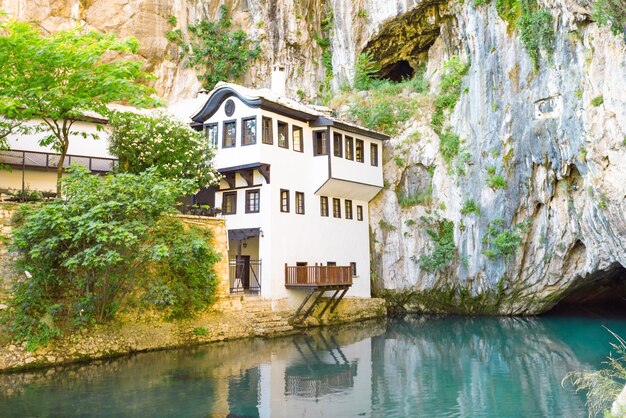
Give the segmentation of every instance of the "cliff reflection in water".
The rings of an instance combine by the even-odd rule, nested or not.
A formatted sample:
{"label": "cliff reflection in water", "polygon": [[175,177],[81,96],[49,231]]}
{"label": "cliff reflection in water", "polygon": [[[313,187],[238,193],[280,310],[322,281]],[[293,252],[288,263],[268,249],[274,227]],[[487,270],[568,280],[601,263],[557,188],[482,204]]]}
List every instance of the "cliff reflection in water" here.
{"label": "cliff reflection in water", "polygon": [[[569,371],[599,366],[609,349],[609,335],[598,320],[567,318],[514,318],[408,317],[403,320],[377,321],[341,327],[313,330],[304,335],[270,340],[243,340],[188,349],[149,353],[83,365],[75,365],[34,372],[0,375],[0,417],[81,416],[238,417],[363,416],[384,417],[426,416],[501,417],[557,416],[582,417],[587,415],[583,399],[569,386],[561,387],[561,379]],[[626,335],[625,321],[614,321],[609,327]]]}

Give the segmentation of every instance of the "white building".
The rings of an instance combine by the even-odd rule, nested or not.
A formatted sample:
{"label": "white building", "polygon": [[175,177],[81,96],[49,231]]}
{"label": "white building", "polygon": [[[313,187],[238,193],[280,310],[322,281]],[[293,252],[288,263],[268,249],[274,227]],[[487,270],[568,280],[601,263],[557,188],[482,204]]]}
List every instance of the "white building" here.
{"label": "white building", "polygon": [[[276,90],[253,90],[234,84],[220,83],[209,95],[199,111],[192,118],[194,128],[204,130],[217,147],[215,166],[224,177],[216,193],[215,206],[221,208],[228,229],[232,292],[258,293],[265,298],[286,299],[293,305],[299,303],[304,295],[301,289],[324,288],[355,297],[370,297],[370,272],[368,203],[383,187],[382,148],[387,136],[331,117],[329,113],[297,102],[276,94]],[[282,75],[275,72],[273,77]]]}

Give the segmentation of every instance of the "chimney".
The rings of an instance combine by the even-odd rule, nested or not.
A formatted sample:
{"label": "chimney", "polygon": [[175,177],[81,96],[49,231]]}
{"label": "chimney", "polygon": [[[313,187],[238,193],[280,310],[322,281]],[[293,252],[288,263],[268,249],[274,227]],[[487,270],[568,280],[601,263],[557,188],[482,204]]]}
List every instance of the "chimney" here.
{"label": "chimney", "polygon": [[284,65],[280,64],[275,64],[271,76],[271,91],[275,94],[279,96],[285,96],[286,92],[286,70]]}

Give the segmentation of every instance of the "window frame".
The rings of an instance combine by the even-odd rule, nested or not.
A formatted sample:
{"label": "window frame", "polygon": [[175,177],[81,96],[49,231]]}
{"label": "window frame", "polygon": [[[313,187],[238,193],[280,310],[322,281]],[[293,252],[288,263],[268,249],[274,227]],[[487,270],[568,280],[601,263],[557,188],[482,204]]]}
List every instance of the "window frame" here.
{"label": "window frame", "polygon": [[[324,155],[324,156],[328,155],[328,139],[326,133],[328,132],[325,130],[315,130],[312,132],[313,138],[313,144],[314,156],[320,156]],[[318,134],[321,134],[322,139],[320,143],[318,143]]]}
{"label": "window frame", "polygon": [[[219,124],[216,122],[205,125],[205,136],[208,141],[216,148],[218,147],[219,133]],[[213,141],[210,136],[210,131],[215,128],[215,135],[213,139]]]}
{"label": "window frame", "polygon": [[341,200],[338,198],[333,198],[333,217],[336,218],[341,218]]}
{"label": "window frame", "polygon": [[343,156],[343,136],[342,134],[337,132],[333,132],[333,154],[335,157],[342,158]]}
{"label": "window frame", "polygon": [[[223,121],[222,136],[222,147],[223,149],[236,147],[237,131],[237,120],[235,119],[230,119],[232,120],[227,120]],[[226,146],[225,143],[227,130],[226,125],[230,125],[228,124],[234,124],[235,128],[235,129],[233,137],[233,145]]]}
{"label": "window frame", "polygon": [[[355,153],[354,158],[355,156],[355,161],[362,163],[365,161],[364,154],[365,149],[364,145],[365,145],[363,140],[357,138],[356,140],[355,138]],[[361,152],[360,158],[358,153],[359,149],[359,146],[360,145]]]}
{"label": "window frame", "polygon": [[[262,143],[265,144],[269,145],[273,145],[273,121],[272,117],[262,116],[262,124],[261,129]],[[265,123],[269,121],[269,131],[266,136],[266,129],[265,131],[266,126]]]}
{"label": "window frame", "polygon": [[344,139],[345,143],[345,159],[353,161],[354,159],[354,138],[346,135]]}
{"label": "window frame", "polygon": [[357,277],[357,263],[355,262],[350,262],[351,271],[352,273],[352,277]]}
{"label": "window frame", "polygon": [[296,191],[295,194],[295,213],[300,215],[304,215],[305,213],[305,203],[304,192],[300,192]]}
{"label": "window frame", "polygon": [[345,199],[344,201],[345,219],[353,219],[353,207],[352,200]]}
{"label": "window frame", "polygon": [[[304,151],[303,132],[303,128],[299,126],[292,124],[292,147],[294,151],[303,153]],[[300,149],[296,148],[296,139],[295,141],[296,136],[295,133],[299,131],[299,148]]]}
{"label": "window frame", "polygon": [[372,142],[371,144],[370,142],[370,162],[371,166],[377,167],[379,165],[378,160],[379,160],[378,153],[378,144]]}
{"label": "window frame", "polygon": [[[237,191],[233,191],[229,192],[223,192],[222,195],[222,214],[225,215],[233,215],[237,213]],[[225,206],[225,202],[232,197],[232,211],[227,211],[227,210]]]}
{"label": "window frame", "polygon": [[[290,211],[290,191],[287,189],[280,189],[279,201],[280,203],[280,212],[283,213],[289,213]],[[286,196],[286,200],[284,202],[283,199],[284,196]]]}
{"label": "window frame", "polygon": [[[243,146],[254,145],[257,143],[257,129],[256,116],[252,116],[254,117],[249,117],[241,118],[241,124],[242,128],[241,133],[241,145]],[[248,143],[247,141],[246,143],[246,122],[250,122],[248,121],[254,121],[254,129],[253,142]]]}
{"label": "window frame", "polygon": [[[258,188],[256,189],[252,189],[246,190],[245,197],[245,213],[259,213],[260,211],[260,189]],[[256,200],[256,207],[252,209],[250,207],[251,198],[249,197],[253,194],[257,195]]]}
{"label": "window frame", "polygon": [[326,196],[320,196],[320,216],[325,217],[329,217],[329,204],[328,197]]}
{"label": "window frame", "polygon": [[363,221],[363,206],[361,205],[356,205],[356,213],[357,221]]}
{"label": "window frame", "polygon": [[[289,123],[278,120],[277,121],[277,143],[278,147],[282,148],[289,149]],[[285,135],[286,133],[285,141],[284,145],[281,145],[280,135],[282,126],[286,127],[285,128]]]}

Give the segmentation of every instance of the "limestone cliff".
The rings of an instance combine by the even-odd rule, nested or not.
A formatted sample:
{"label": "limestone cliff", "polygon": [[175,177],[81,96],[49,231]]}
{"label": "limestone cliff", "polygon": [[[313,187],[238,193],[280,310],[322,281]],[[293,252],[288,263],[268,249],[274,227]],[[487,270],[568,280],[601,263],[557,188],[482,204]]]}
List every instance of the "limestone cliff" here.
{"label": "limestone cliff", "polygon": [[[421,64],[427,65],[426,75],[431,85],[431,99],[424,102],[422,116],[410,121],[385,149],[386,187],[371,204],[373,270],[377,288],[427,291],[454,300],[478,301],[466,310],[511,314],[540,313],[562,300],[578,301],[613,293],[626,282],[626,41],[591,19],[591,3],[586,0],[540,0],[538,7],[549,12],[554,39],[535,65],[521,42],[519,28],[502,18],[491,1],[377,0],[228,0],[236,25],[244,28],[262,44],[262,55],[242,81],[254,87],[267,86],[272,63],[287,63],[289,92],[313,99],[320,94],[319,86],[330,80],[324,73],[333,70],[332,86],[336,89],[353,78],[356,54],[368,50],[382,65],[381,75],[392,78],[411,73]],[[219,1],[165,0],[73,0],[0,0],[1,8],[19,18],[36,20],[49,31],[80,22],[94,28],[137,37],[142,45],[140,55],[158,76],[156,91],[171,100],[192,96],[200,87],[195,74],[174,59],[175,52],[165,38],[169,16],[176,16],[181,28],[200,17],[216,18]],[[446,129],[461,137],[460,152],[451,162],[445,162],[439,151],[439,138],[430,125],[433,98],[437,95],[444,63],[455,55],[470,66],[463,78],[460,98],[446,122]],[[426,230],[444,222],[452,223],[454,249],[442,269],[427,271],[420,262],[420,256],[431,254],[436,244]],[[409,207],[398,203],[399,192],[412,193],[429,189],[429,200]],[[323,60],[320,37],[331,37],[332,66]],[[462,210],[472,201],[476,210]],[[424,298],[420,308],[430,309]]]}

